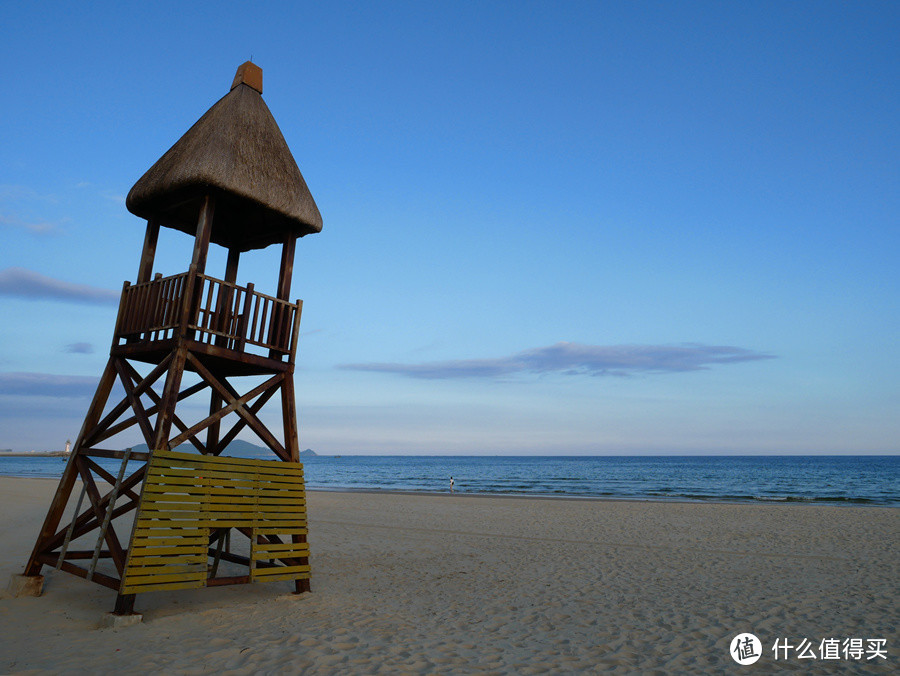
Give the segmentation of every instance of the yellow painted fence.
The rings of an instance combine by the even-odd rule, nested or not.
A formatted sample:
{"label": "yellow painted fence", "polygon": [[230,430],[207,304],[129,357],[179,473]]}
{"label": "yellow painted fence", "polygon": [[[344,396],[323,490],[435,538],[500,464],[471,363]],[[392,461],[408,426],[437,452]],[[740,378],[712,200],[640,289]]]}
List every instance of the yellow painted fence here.
{"label": "yellow painted fence", "polygon": [[288,462],[216,457],[167,451],[155,451],[150,459],[120,592],[130,594],[149,591],[193,588],[206,586],[208,574],[209,536],[217,528],[240,528],[249,531],[251,545],[249,577],[251,581],[297,580],[309,577],[305,490],[302,465]]}

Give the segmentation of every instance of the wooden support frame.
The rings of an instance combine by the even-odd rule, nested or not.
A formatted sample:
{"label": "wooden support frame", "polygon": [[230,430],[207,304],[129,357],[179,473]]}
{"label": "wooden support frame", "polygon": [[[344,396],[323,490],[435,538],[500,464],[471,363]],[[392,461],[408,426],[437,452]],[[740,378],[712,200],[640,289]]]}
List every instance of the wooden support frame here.
{"label": "wooden support frame", "polygon": [[[147,467],[155,452],[131,454],[131,462],[140,466],[117,476],[97,462],[101,459],[124,461],[129,452],[108,449],[118,435],[138,428],[141,437],[162,452],[188,442],[205,457],[218,457],[242,430],[249,429],[271,449],[279,460],[299,465],[299,447],[292,371],[279,370],[241,395],[229,376],[218,372],[205,356],[182,345],[163,358],[144,375],[126,357],[111,357],[108,363],[26,570],[36,575],[45,564],[116,590],[116,611],[132,612],[135,594],[121,592],[132,539],[124,542],[120,518],[139,509]],[[247,565],[251,572],[247,575],[212,577],[203,583],[208,586],[280,579],[293,579],[296,591],[309,591],[308,562],[284,556],[281,565],[295,567],[270,573],[267,553],[290,550],[307,552],[305,528],[285,533],[252,533],[251,557],[243,557],[226,551],[212,550],[214,559]],[[191,423],[174,412],[179,402],[207,390],[219,401],[204,419]],[[283,411],[283,443],[258,417],[264,406],[278,395]],[[79,479],[84,490],[83,505],[79,504],[61,527],[63,513]],[[230,413],[237,415],[230,428],[205,443],[200,434],[214,425],[220,426]],[[187,367],[199,376],[199,382],[181,388],[182,376]],[[97,539],[93,549],[70,545],[93,533]],[[118,383],[122,391],[120,400],[110,400],[113,386]]]}

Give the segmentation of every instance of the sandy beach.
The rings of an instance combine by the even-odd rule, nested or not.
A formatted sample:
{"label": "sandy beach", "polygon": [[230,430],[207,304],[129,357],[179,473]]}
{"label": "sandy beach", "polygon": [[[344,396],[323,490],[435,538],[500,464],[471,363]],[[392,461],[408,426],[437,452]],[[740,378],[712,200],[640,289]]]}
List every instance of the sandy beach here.
{"label": "sandy beach", "polygon": [[[45,567],[44,596],[0,599],[0,673],[270,673],[351,674],[715,673],[741,669],[729,656],[729,643],[737,633],[752,632],[762,640],[764,654],[754,669],[848,673],[891,673],[897,665],[900,583],[900,511],[892,508],[635,502],[314,492],[308,493],[313,593],[292,596],[290,582],[140,594],[135,608],[145,616],[141,625],[120,629],[97,629],[101,616],[113,607],[112,591]],[[57,481],[0,477],[2,584],[22,570]],[[802,660],[795,655],[775,661],[771,648],[776,639],[809,640],[817,650],[822,639],[885,639],[887,659]]]}

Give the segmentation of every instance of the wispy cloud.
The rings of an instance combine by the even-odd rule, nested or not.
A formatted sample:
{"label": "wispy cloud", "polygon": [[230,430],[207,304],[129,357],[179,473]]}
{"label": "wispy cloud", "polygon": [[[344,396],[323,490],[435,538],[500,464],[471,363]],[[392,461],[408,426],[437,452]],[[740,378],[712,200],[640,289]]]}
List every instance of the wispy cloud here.
{"label": "wispy cloud", "polygon": [[29,187],[20,185],[10,184],[0,184],[0,201],[28,201],[55,202],[59,199],[55,195],[49,194],[43,194]]}
{"label": "wispy cloud", "polygon": [[83,342],[79,342],[77,343],[72,343],[66,346],[63,350],[65,353],[76,354],[91,354],[94,352],[94,348],[92,344]]}
{"label": "wispy cloud", "polygon": [[31,396],[62,397],[66,398],[81,397],[88,397],[93,394],[99,379],[95,377],[72,376],[27,372],[7,372],[0,374],[0,395]]}
{"label": "wispy cloud", "polygon": [[125,205],[126,201],[126,196],[109,190],[105,190],[100,192],[101,197],[107,200],[123,206]]}
{"label": "wispy cloud", "polygon": [[657,345],[626,345],[610,346],[590,345],[568,342],[560,342],[553,345],[524,351],[507,357],[431,362],[415,364],[389,363],[361,363],[339,365],[340,369],[390,373],[424,379],[489,378],[523,373],[576,375],[583,374],[594,376],[629,376],[641,373],[673,373],[703,370],[720,365],[774,358],[774,356],[738,347],[691,344],[677,346]]}
{"label": "wispy cloud", "polygon": [[37,235],[52,235],[61,234],[63,231],[61,224],[49,221],[27,221],[11,216],[0,214],[0,226],[22,229]]}
{"label": "wispy cloud", "polygon": [[0,295],[23,298],[65,301],[70,302],[94,304],[114,304],[118,302],[120,294],[115,291],[67,282],[42,275],[24,268],[12,267],[0,271]]}

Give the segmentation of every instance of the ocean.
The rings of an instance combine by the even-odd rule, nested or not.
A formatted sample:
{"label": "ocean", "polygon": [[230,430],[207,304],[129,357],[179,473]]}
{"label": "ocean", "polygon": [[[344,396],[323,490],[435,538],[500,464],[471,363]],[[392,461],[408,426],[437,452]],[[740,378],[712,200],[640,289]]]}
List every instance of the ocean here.
{"label": "ocean", "polygon": [[[449,493],[451,475],[459,494],[550,496],[554,497],[717,502],[787,502],[859,505],[900,506],[900,456],[571,456],[549,457],[517,456],[342,456],[303,457],[308,489]],[[63,458],[39,457],[0,457],[0,475],[59,478],[66,463]],[[115,475],[120,462],[101,459],[100,464]]]}

